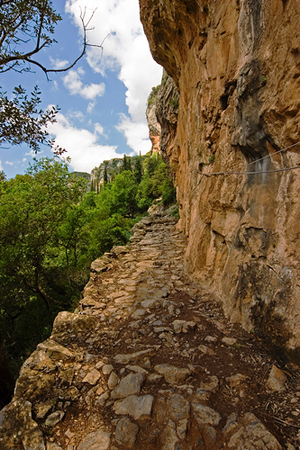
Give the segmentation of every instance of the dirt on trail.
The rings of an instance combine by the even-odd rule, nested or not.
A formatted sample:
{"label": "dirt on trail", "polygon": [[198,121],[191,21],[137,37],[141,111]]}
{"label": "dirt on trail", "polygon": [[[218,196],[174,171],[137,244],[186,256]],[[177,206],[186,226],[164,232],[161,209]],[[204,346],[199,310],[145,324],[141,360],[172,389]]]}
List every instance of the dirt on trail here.
{"label": "dirt on trail", "polygon": [[[39,345],[22,369],[13,400],[2,412],[0,434],[0,448],[62,450],[121,450],[129,448],[144,450],[219,450],[223,449],[292,450],[300,448],[300,380],[298,368],[267,349],[254,330],[248,333],[226,319],[217,300],[187,279],[184,273],[183,258],[186,242],[185,237],[176,228],[176,219],[159,207],[154,207],[150,214],[134,227],[134,234],[128,247],[116,247],[92,264],[90,280],[84,291],[84,297],[75,313],[62,312],[56,317],[51,338]],[[22,402],[28,406],[25,412]]]}

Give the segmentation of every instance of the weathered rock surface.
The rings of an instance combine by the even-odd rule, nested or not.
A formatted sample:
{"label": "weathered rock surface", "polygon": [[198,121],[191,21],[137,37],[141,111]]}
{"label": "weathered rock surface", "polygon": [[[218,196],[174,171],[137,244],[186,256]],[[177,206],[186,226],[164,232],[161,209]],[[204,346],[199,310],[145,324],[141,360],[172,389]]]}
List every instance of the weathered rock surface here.
{"label": "weathered rock surface", "polygon": [[165,120],[173,109],[166,94],[167,84],[161,87],[156,108],[158,119],[167,135],[160,147],[168,158],[176,179],[178,200],[180,207],[180,228],[189,237],[184,266],[192,278],[206,288],[222,303],[226,316],[233,322],[241,323],[246,330],[259,329],[276,347],[284,347],[287,353],[295,358],[300,358],[300,286],[298,282],[300,270],[299,198],[300,184],[300,87],[299,83],[300,71],[300,3],[296,0],[276,0],[269,2],[262,0],[226,0],[222,1],[202,0],[140,0],[141,17],[154,59],[163,66],[181,94],[174,122]]}
{"label": "weathered rock surface", "polygon": [[[84,299],[74,313],[61,312],[55,320],[52,336],[38,347],[23,366],[16,386],[14,400],[0,412],[0,450],[124,450],[129,448],[148,450],[227,450],[231,449],[292,450],[300,446],[298,401],[300,397],[300,384],[298,372],[276,360],[264,349],[254,335],[228,323],[214,299],[202,291],[185,276],[183,269],[183,258],[186,242],[184,235],[175,229],[176,221],[158,207],[136,227],[130,247],[115,248],[103,258],[104,271],[92,269],[90,280],[84,291]],[[284,381],[284,390],[271,390],[266,385],[269,374],[279,380],[279,372],[274,373],[274,365],[281,374],[289,374]],[[83,307],[86,296],[90,299],[88,307]],[[134,317],[134,312],[142,310],[143,314]],[[97,267],[103,267],[98,260]]]}

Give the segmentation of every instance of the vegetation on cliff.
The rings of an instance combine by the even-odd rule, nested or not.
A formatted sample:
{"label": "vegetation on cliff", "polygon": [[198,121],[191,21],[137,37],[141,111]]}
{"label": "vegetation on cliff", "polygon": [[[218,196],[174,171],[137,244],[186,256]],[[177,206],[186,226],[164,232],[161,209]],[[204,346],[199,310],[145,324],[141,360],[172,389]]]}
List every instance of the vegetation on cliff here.
{"label": "vegetation on cliff", "polygon": [[54,317],[61,309],[71,309],[77,302],[80,292],[88,280],[90,262],[115,246],[127,244],[130,234],[130,229],[156,198],[161,197],[164,204],[171,203],[174,199],[174,189],[167,173],[167,168],[159,155],[145,157],[141,162],[140,157],[123,159],[119,172],[112,181],[102,180],[99,193],[88,191],[88,181],[74,173],[69,173],[67,164],[55,160],[43,159],[36,161],[25,174],[0,183],[0,335],[13,368],[16,374],[20,365],[40,341],[49,336]]}

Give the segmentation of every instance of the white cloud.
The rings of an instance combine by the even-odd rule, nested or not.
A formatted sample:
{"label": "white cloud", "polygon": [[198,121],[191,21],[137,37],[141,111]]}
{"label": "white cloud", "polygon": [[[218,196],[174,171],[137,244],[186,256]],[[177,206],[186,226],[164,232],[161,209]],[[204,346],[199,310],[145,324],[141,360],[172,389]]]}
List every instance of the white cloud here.
{"label": "white cloud", "polygon": [[[57,115],[57,122],[48,126],[49,133],[55,137],[55,143],[61,147],[67,149],[67,154],[71,159],[71,166],[74,170],[79,171],[91,172],[91,170],[105,160],[119,157],[123,157],[121,155],[116,153],[116,146],[104,146],[97,143],[98,135],[96,129],[94,134],[88,130],[75,128],[63,114],[59,113]],[[99,128],[102,125],[97,124]]]}
{"label": "white cloud", "polygon": [[98,123],[97,122],[94,126],[95,133],[99,134],[100,135],[104,135],[104,129],[102,125]]}
{"label": "white cloud", "polygon": [[84,75],[84,71],[80,68],[76,71],[71,69],[63,79],[65,87],[69,90],[72,95],[79,94],[84,98],[88,100],[92,100],[99,96],[103,96],[105,89],[105,83],[96,84],[92,83],[88,85],[84,86],[84,85],[80,77]]}
{"label": "white cloud", "polygon": [[69,109],[68,113],[68,117],[73,118],[75,118],[79,120],[79,121],[83,121],[84,119],[84,114],[80,111],[76,110],[70,111]]}
{"label": "white cloud", "polygon": [[55,59],[50,57],[51,62],[53,65],[53,69],[62,69],[66,67],[69,63],[68,60],[61,60],[58,58]]}
{"label": "white cloud", "polygon": [[[36,154],[34,150],[31,150],[27,153],[25,153],[25,156],[29,156],[34,157],[36,156]],[[44,152],[42,151],[38,153],[40,153],[40,154]]]}
{"label": "white cloud", "polygon": [[149,131],[148,130],[148,126],[144,123],[138,123],[131,120],[125,115],[121,114],[121,119],[120,124],[116,127],[119,131],[123,132],[127,139],[127,143],[130,148],[134,149],[136,154],[136,149],[143,154],[147,153],[151,149],[151,145],[148,136]]}
{"label": "white cloud", "polygon": [[3,171],[3,167],[0,159],[0,171]]}
{"label": "white cloud", "polygon": [[[117,71],[119,79],[123,82],[127,89],[126,96],[126,103],[129,113],[126,121],[123,115],[118,129],[125,134],[129,146],[137,153],[144,147],[147,141],[149,151],[151,147],[146,124],[145,112],[147,99],[152,87],[160,83],[163,69],[154,62],[150,53],[148,44],[139,19],[139,8],[137,0],[102,0],[99,5],[99,0],[67,0],[66,5],[66,11],[72,14],[78,26],[81,27],[80,11],[87,7],[87,14],[96,9],[91,25],[95,29],[88,34],[89,42],[97,45],[101,44],[106,36],[103,46],[103,52],[96,47],[89,47],[87,54],[88,63],[98,73],[105,75],[105,71],[109,69]],[[136,126],[138,138],[133,138],[133,131]]]}
{"label": "white cloud", "polygon": [[16,162],[6,161],[5,160],[5,164],[8,165],[13,166],[15,163]]}
{"label": "white cloud", "polygon": [[90,102],[89,103],[87,109],[87,113],[90,114],[91,114],[96,104],[96,102],[94,101]]}

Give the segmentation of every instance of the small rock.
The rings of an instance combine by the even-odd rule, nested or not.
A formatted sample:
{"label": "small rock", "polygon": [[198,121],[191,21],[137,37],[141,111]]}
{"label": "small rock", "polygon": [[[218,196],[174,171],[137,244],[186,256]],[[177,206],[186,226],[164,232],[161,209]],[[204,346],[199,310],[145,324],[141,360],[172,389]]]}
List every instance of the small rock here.
{"label": "small rock", "polygon": [[214,356],[215,355],[215,351],[212,349],[208,347],[203,345],[199,345],[198,348],[199,351],[201,351],[201,353],[211,356]]}
{"label": "small rock", "polygon": [[153,322],[152,325],[155,326],[159,326],[163,325],[163,322],[161,320],[157,320]]}
{"label": "small rock", "polygon": [[187,333],[190,329],[194,329],[196,327],[196,323],[194,321],[176,320],[174,321],[173,322],[174,332],[177,334],[182,333],[180,332]]}
{"label": "small rock", "polygon": [[207,400],[209,397],[211,393],[215,393],[218,390],[219,386],[219,380],[216,376],[212,376],[208,382],[207,383],[201,382],[200,386],[201,387],[197,389],[196,394],[197,398],[203,400]]}
{"label": "small rock", "polygon": [[103,430],[99,430],[88,434],[80,443],[78,446],[78,450],[107,450],[110,444],[110,434],[107,432]]}
{"label": "small rock", "polygon": [[62,447],[61,447],[54,443],[49,443],[48,441],[46,448],[46,450],[63,450]]}
{"label": "small rock", "polygon": [[147,300],[143,300],[145,301],[141,302],[141,306],[146,309],[148,308],[152,308],[156,306],[157,305],[157,301],[158,300],[154,299],[149,300],[151,299]]}
{"label": "small rock", "polygon": [[223,429],[222,428],[222,432],[225,436],[230,433],[237,427],[238,423],[237,418],[238,420],[238,416],[236,413],[232,413],[228,418],[226,423]]}
{"label": "small rock", "polygon": [[103,394],[104,390],[105,389],[101,386],[100,385],[96,391],[96,395],[101,396],[99,395]]}
{"label": "small rock", "polygon": [[53,401],[48,401],[48,402],[36,404],[34,407],[35,414],[37,419],[44,419],[45,417],[52,408],[53,407],[52,402]]}
{"label": "small rock", "polygon": [[192,405],[195,416],[196,419],[199,425],[209,425],[216,426],[220,423],[221,417],[219,413],[211,408],[198,403],[193,402]]}
{"label": "small rock", "polygon": [[169,397],[168,402],[167,401],[170,414],[170,418],[176,422],[184,419],[188,419],[189,418],[190,410],[190,405],[188,401],[181,395],[177,394],[174,394]]}
{"label": "small rock", "polygon": [[37,426],[35,427],[25,431],[22,439],[22,443],[24,448],[24,450],[45,450],[45,446],[44,442],[43,435],[40,429]]}
{"label": "small rock", "polygon": [[160,441],[161,445],[160,449],[163,450],[175,450],[175,447],[179,439],[177,434],[176,432],[176,428],[175,423],[171,420],[170,419],[167,425],[162,432],[160,436]]}
{"label": "small rock", "polygon": [[116,428],[115,437],[116,439],[119,443],[131,448],[134,444],[136,440],[136,437],[138,433],[139,429],[138,425],[130,421],[129,417],[124,417],[119,420]]}
{"label": "small rock", "polygon": [[228,346],[233,346],[235,344],[236,340],[236,339],[229,337],[223,337],[222,339],[222,343],[223,343]]}
{"label": "small rock", "polygon": [[131,317],[136,320],[140,319],[146,312],[146,310],[144,309],[137,309],[133,314],[132,312]]}
{"label": "small rock", "polygon": [[217,337],[213,336],[206,336],[204,340],[207,342],[212,343],[218,342],[216,341],[218,340]]}
{"label": "small rock", "polygon": [[123,355],[119,354],[114,357],[114,360],[119,364],[128,364],[131,362],[136,361],[140,358],[145,355],[151,355],[155,354],[155,350],[153,349],[147,349],[131,354],[127,354]]}
{"label": "small rock", "polygon": [[76,433],[71,432],[69,428],[65,433],[65,436],[69,439],[71,439],[75,434]]}
{"label": "small rock", "polygon": [[226,378],[226,380],[230,385],[231,388],[233,388],[237,386],[247,379],[248,379],[248,376],[241,374],[237,374]]}
{"label": "small rock", "polygon": [[117,374],[113,371],[110,375],[108,381],[108,388],[111,390],[115,388],[118,384],[120,380],[120,379]]}
{"label": "small rock", "polygon": [[182,368],[178,368],[174,366],[166,364],[159,364],[161,365],[156,365],[154,368],[156,372],[163,375],[167,383],[178,385],[176,384],[182,384],[191,373],[191,369]]}
{"label": "small rock", "polygon": [[285,390],[285,384],[287,380],[287,378],[285,374],[278,368],[274,365],[273,365],[269,375],[269,377],[266,384],[266,387],[272,391],[280,391]]}
{"label": "small rock", "polygon": [[148,374],[148,371],[145,369],[137,365],[128,365],[127,364],[126,369],[133,371],[131,372],[140,373],[146,375]]}
{"label": "small rock", "polygon": [[111,398],[113,399],[124,398],[134,394],[136,394],[140,392],[141,386],[143,382],[144,378],[143,374],[139,373],[130,373],[120,381],[120,383],[111,393]]}
{"label": "small rock", "polygon": [[55,411],[55,412],[49,415],[45,422],[45,425],[49,427],[53,427],[54,426],[61,421],[65,414],[63,411]]}
{"label": "small rock", "polygon": [[102,371],[103,375],[110,375],[111,373],[114,369],[114,367],[110,364],[104,364],[102,367]]}
{"label": "small rock", "polygon": [[155,333],[162,333],[166,331],[166,332],[170,332],[172,330],[168,327],[160,326],[162,327],[154,327],[153,329]]}
{"label": "small rock", "polygon": [[70,400],[72,401],[76,400],[79,396],[80,395],[79,390],[74,386],[72,386],[64,392],[64,397],[66,400]]}
{"label": "small rock", "polygon": [[160,380],[163,376],[161,374],[153,373],[154,374],[150,374],[148,377],[148,381],[151,382],[155,382]]}
{"label": "small rock", "polygon": [[86,375],[82,381],[84,383],[89,383],[91,385],[95,385],[99,379],[100,378],[100,374],[98,370],[94,369]]}
{"label": "small rock", "polygon": [[142,396],[131,395],[124,400],[120,400],[115,402],[113,408],[116,414],[124,415],[128,415],[132,416],[136,420],[137,420],[144,416],[148,418],[151,414],[153,402],[154,399],[152,395],[148,395]]}
{"label": "small rock", "polygon": [[95,400],[95,406],[98,407],[103,407],[106,401],[107,399],[108,401],[109,396],[110,396],[108,391],[101,394],[99,398]]}
{"label": "small rock", "polygon": [[256,417],[253,413],[246,413],[238,427],[237,432],[233,435],[231,437],[228,443],[228,448],[234,450],[245,450],[245,443],[249,443],[248,448],[252,448],[256,450],[282,450],[281,446],[277,440],[265,427]]}
{"label": "small rock", "polygon": [[95,367],[97,369],[99,369],[103,367],[104,366],[104,362],[103,361],[99,361],[99,363],[98,361]]}

